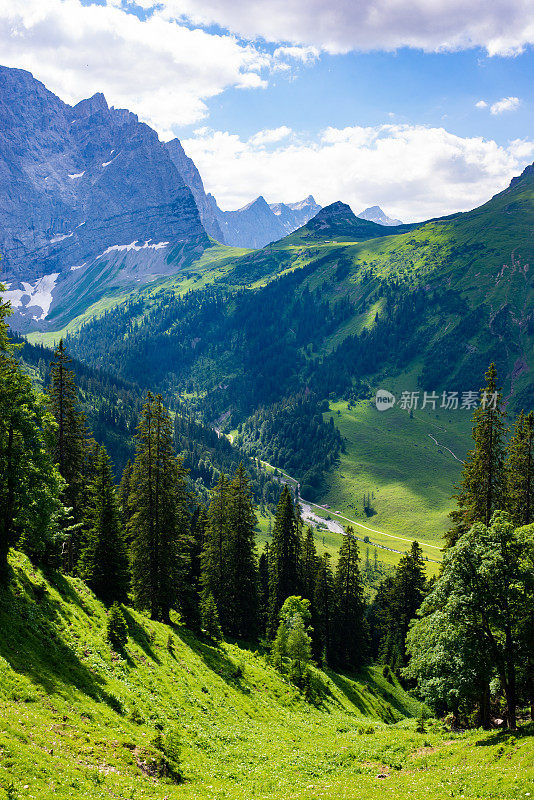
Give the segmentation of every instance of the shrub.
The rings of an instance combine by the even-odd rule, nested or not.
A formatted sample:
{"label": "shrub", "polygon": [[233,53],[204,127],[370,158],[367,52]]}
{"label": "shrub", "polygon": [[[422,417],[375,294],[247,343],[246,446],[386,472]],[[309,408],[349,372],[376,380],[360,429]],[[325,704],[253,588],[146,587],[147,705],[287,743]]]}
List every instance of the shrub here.
{"label": "shrub", "polygon": [[107,638],[111,645],[116,648],[123,648],[127,642],[128,636],[128,629],[126,621],[120,605],[118,603],[114,603],[111,607],[108,615],[107,626]]}

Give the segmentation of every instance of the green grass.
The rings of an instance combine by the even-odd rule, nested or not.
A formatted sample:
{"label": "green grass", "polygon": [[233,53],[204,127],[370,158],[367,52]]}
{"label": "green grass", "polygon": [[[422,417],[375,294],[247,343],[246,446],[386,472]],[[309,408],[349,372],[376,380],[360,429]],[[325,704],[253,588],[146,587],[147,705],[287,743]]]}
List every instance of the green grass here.
{"label": "green grass", "polygon": [[[326,418],[332,416],[345,441],[345,452],[341,454],[339,465],[327,475],[327,489],[320,503],[331,505],[329,515],[344,525],[348,524],[344,516],[374,530],[368,532],[364,527],[354,528],[357,536],[369,536],[370,542],[405,552],[410,546],[410,541],[416,539],[422,544],[424,553],[429,559],[440,560],[441,554],[436,550],[448,526],[448,515],[454,506],[451,496],[459,479],[462,465],[446,448],[462,460],[471,444],[471,416],[469,412],[416,411],[413,417],[397,407],[384,412],[377,411],[373,401],[362,400],[349,409],[347,402],[331,402]],[[393,564],[398,563],[399,555],[380,549],[379,556],[384,563]],[[368,518],[363,506],[363,496],[370,493],[374,514]],[[398,539],[382,535],[374,531],[382,531]],[[395,392],[398,388],[393,381],[389,386]]]}
{"label": "green grass", "polygon": [[[106,611],[81,581],[54,575],[48,584],[21,554],[13,554],[14,581],[0,596],[0,798],[56,800],[111,798],[169,800],[278,798],[329,799],[423,798],[433,800],[450,797],[515,799],[534,792],[534,745],[531,728],[524,727],[516,737],[484,732],[450,733],[437,721],[429,721],[427,734],[416,733],[415,719],[420,707],[396,682],[388,683],[379,668],[369,668],[356,677],[315,670],[315,681],[322,691],[320,704],[310,705],[257,653],[229,642],[218,648],[198,639],[177,623],[168,628],[128,608],[129,639],[123,654],[113,653],[105,638]],[[154,773],[171,741],[180,741],[183,782],[179,785]]]}
{"label": "green grass", "polygon": [[[135,284],[128,286],[114,284],[115,275],[106,276],[107,280],[94,280],[94,276],[87,274],[87,288],[76,286],[74,294],[66,298],[62,307],[55,312],[58,320],[66,322],[53,331],[33,332],[27,334],[28,341],[54,347],[68,333],[76,333],[89,320],[100,317],[107,311],[139,295],[150,298],[162,289],[171,290],[178,296],[190,291],[200,290],[222,278],[232,269],[236,260],[247,254],[248,250],[214,243],[199,256],[185,266],[177,267],[175,274],[159,278],[141,286]],[[91,300],[96,293],[99,299]]]}

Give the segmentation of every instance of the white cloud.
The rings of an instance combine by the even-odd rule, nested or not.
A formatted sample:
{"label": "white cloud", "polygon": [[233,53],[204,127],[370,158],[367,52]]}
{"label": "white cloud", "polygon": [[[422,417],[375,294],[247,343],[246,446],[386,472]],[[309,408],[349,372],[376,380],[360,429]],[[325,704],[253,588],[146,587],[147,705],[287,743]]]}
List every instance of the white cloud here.
{"label": "white cloud", "polygon": [[492,115],[498,115],[508,111],[512,111],[517,109],[520,104],[520,99],[514,96],[510,96],[501,99],[491,105],[490,110]]}
{"label": "white cloud", "polygon": [[277,143],[286,138],[292,134],[291,128],[285,126],[281,126],[274,129],[265,129],[260,131],[249,139],[249,144],[259,146]]}
{"label": "white cloud", "polygon": [[118,7],[119,3],[86,6],[77,0],[0,0],[0,60],[3,65],[27,69],[64,100],[73,103],[102,90],[111,104],[132,109],[165,137],[171,136],[173,126],[187,124],[201,119],[207,115],[206,100],[231,87],[250,89],[261,88],[266,85],[264,73],[273,67],[272,57],[258,47],[238,41],[234,36],[215,34],[172,21],[163,14],[154,13],[144,21]]}
{"label": "white cloud", "polygon": [[281,46],[276,49],[273,54],[273,58],[278,59],[283,58],[287,58],[307,64],[314,62],[319,56],[319,50],[313,46]]}
{"label": "white cloud", "polygon": [[476,107],[480,109],[484,109],[487,108],[488,104],[485,100],[481,99],[475,105]]}
{"label": "white cloud", "polygon": [[379,204],[391,215],[407,221],[420,220],[478,206],[499,191],[534,158],[534,140],[516,140],[505,146],[478,137],[464,138],[451,134],[442,128],[389,124],[375,127],[327,128],[318,139],[306,141],[294,134],[280,142],[276,148],[266,149],[262,143],[262,131],[245,141],[227,132],[207,130],[183,142],[185,150],[195,161],[203,177],[207,190],[214,194],[224,209],[239,208],[261,193],[268,202],[299,200],[311,193],[323,205],[339,200],[349,203],[356,213],[367,206]]}
{"label": "white cloud", "polygon": [[[322,0],[271,0],[268,4],[263,0],[162,0],[160,11],[168,17],[183,15],[198,24],[216,23],[248,39],[263,38],[268,41],[312,46],[333,53],[355,50],[394,50],[405,46],[430,51],[451,51],[477,47],[485,48],[489,55],[513,56],[522,51],[525,46],[534,42],[534,13],[533,0],[473,0],[468,4],[463,0],[338,0],[329,3]],[[137,0],[147,7],[155,6],[154,0]]]}

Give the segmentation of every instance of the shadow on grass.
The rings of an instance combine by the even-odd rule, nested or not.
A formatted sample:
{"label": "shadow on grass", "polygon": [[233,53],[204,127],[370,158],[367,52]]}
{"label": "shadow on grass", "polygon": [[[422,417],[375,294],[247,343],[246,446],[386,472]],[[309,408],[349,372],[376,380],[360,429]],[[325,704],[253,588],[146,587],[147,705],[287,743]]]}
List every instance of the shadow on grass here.
{"label": "shadow on grass", "polygon": [[490,746],[502,743],[503,745],[511,738],[519,739],[534,735],[534,722],[529,722],[519,726],[516,731],[505,728],[487,732],[484,737],[476,742],[474,746]]}
{"label": "shadow on grass", "polygon": [[153,648],[152,643],[144,628],[139,624],[131,612],[127,607],[122,606],[122,611],[128,627],[129,636],[144,652],[147,656],[157,664],[161,664],[160,660]]}
{"label": "shadow on grass", "polygon": [[[16,571],[16,583],[0,590],[0,654],[15,672],[26,676],[33,684],[41,686],[47,694],[61,693],[72,687],[96,700],[101,699],[103,681],[93,674],[80,660],[74,651],[63,642],[57,631],[57,624],[62,620],[69,623],[65,608],[46,591],[39,591],[39,601],[35,600],[37,587],[28,578],[25,573]],[[76,592],[69,592],[69,598]],[[73,602],[77,602],[76,597],[72,597]]]}
{"label": "shadow on grass", "polygon": [[241,667],[232,660],[221,648],[207,640],[202,640],[188,629],[181,626],[171,626],[175,631],[186,644],[201,658],[208,668],[218,675],[230,686],[239,690],[244,694],[250,694],[250,689],[242,680],[243,673]]}

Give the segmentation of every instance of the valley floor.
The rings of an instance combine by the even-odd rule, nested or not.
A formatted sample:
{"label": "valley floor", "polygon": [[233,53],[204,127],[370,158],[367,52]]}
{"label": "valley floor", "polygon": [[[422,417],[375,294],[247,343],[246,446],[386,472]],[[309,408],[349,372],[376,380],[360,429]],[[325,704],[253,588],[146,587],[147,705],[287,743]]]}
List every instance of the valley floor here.
{"label": "valley floor", "polygon": [[[416,733],[416,718],[422,707],[395,682],[387,682],[379,667],[371,667],[355,677],[314,670],[317,703],[310,704],[256,652],[229,642],[215,648],[177,624],[169,628],[128,609],[129,641],[123,654],[113,653],[105,638],[106,611],[81,581],[53,574],[48,582],[18,553],[13,557],[14,579],[8,592],[0,593],[0,796],[1,800],[89,798],[203,800],[267,798],[315,800],[373,798],[497,798],[504,800],[534,796],[534,730],[526,725],[514,737],[501,732],[449,732],[437,721],[426,722],[427,733]],[[175,765],[179,759],[184,780],[178,784],[159,774],[168,762]]]}

